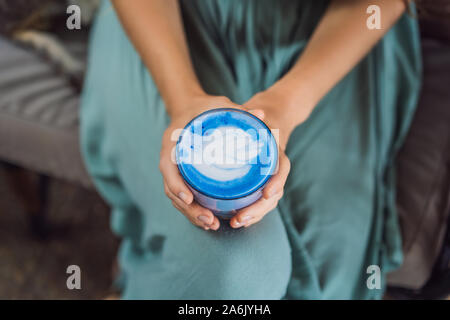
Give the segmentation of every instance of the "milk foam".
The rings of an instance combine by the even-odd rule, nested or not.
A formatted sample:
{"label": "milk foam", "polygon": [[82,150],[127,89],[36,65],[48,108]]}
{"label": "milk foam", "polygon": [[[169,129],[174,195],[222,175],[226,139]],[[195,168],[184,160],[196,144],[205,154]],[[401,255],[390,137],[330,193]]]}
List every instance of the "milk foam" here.
{"label": "milk foam", "polygon": [[206,131],[203,135],[189,131],[185,133],[179,147],[181,151],[183,162],[192,164],[199,173],[209,178],[219,181],[229,181],[244,177],[250,170],[253,164],[257,163],[259,155],[266,141],[259,141],[255,130],[250,129],[246,131],[236,126],[221,126]]}

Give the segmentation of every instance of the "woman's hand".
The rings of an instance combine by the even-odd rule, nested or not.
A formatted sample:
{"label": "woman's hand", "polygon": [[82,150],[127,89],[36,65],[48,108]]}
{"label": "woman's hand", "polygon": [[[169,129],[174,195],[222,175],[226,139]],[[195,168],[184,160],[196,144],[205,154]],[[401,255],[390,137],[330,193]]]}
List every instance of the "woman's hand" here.
{"label": "woman's hand", "polygon": [[255,95],[250,100],[243,104],[244,109],[249,110],[258,110],[258,115],[254,113],[256,115],[267,124],[276,138],[279,149],[278,169],[275,175],[272,176],[264,188],[262,198],[251,205],[242,209],[231,219],[230,224],[233,228],[247,227],[260,221],[265,215],[276,207],[283,194],[284,186],[290,170],[290,162],[284,151],[289,137],[294,128],[300,123],[306,120],[310,113],[312,108],[306,105],[302,106],[298,106],[289,99],[288,88],[282,87],[273,88]]}
{"label": "woman's hand", "polygon": [[218,218],[208,209],[203,207],[194,201],[192,193],[185,183],[178,170],[173,154],[174,149],[179,135],[181,131],[189,121],[199,114],[210,109],[222,107],[229,107],[242,109],[242,107],[232,102],[226,97],[199,94],[180,100],[182,101],[168,107],[171,117],[171,123],[165,131],[163,136],[159,167],[163,176],[165,193],[171,199],[174,206],[180,211],[195,225],[207,229],[217,230],[220,225]]}
{"label": "woman's hand", "polygon": [[[192,193],[179,173],[173,154],[179,134],[188,122],[201,113],[214,108],[229,107],[246,110],[261,119],[272,129],[279,148],[278,170],[271,178],[263,190],[263,197],[253,204],[238,211],[237,215],[230,220],[231,227],[238,228],[243,226],[247,227],[261,220],[265,215],[276,207],[283,194],[284,185],[290,170],[290,162],[284,152],[289,136],[298,122],[292,119],[300,119],[300,123],[309,116],[310,108],[291,107],[285,92],[277,90],[268,90],[257,94],[242,106],[236,104],[227,98],[220,96],[213,96],[201,93],[192,95],[168,106],[167,110],[170,110],[171,122],[163,135],[160,159],[160,170],[163,176],[165,193],[172,200],[172,204],[180,211],[195,225],[208,230],[216,230],[221,226],[218,218],[208,209],[201,206],[195,201]],[[295,112],[295,118],[291,112]]]}

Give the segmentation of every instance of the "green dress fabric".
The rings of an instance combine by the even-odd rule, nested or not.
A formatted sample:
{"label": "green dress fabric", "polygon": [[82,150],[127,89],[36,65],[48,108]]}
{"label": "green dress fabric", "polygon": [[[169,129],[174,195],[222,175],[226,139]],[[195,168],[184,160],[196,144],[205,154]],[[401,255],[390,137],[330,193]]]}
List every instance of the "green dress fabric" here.
{"label": "green dress fabric", "polygon": [[[382,297],[386,285],[385,274],[402,263],[401,238],[395,208],[395,178],[394,157],[402,142],[413,116],[420,86],[421,64],[417,21],[406,13],[367,56],[321,100],[308,120],[296,128],[288,143],[287,154],[293,164],[280,205],[257,224],[247,229],[235,230],[223,224],[219,232],[208,232],[194,226],[174,208],[164,194],[162,178],[158,168],[161,137],[169,121],[163,102],[149,73],[125,33],[110,3],[106,0],[101,7],[91,34],[89,65],[82,97],[81,120],[82,152],[88,169],[99,191],[112,207],[111,227],[122,239],[119,255],[123,299],[377,299]],[[181,0],[182,14],[191,54],[198,77],[207,92],[226,96],[238,103],[242,103],[280,78],[293,65],[305,46],[327,5],[327,1],[225,0]],[[371,264],[379,266],[382,274],[380,289],[369,289],[367,283]],[[326,74],[327,64],[324,60],[323,69]]]}

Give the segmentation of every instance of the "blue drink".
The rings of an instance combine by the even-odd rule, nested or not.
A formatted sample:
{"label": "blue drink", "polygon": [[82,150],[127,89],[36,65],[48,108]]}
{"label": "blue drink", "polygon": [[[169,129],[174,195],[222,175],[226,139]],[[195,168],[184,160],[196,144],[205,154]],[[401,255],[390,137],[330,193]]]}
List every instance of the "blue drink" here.
{"label": "blue drink", "polygon": [[210,209],[218,216],[222,218],[231,218],[238,210],[251,204],[262,196],[262,189],[270,177],[276,170],[278,155],[276,142],[268,127],[259,119],[247,112],[241,110],[229,108],[220,108],[204,112],[189,122],[181,133],[176,146],[176,159],[180,173],[193,193],[196,201],[203,206]]}

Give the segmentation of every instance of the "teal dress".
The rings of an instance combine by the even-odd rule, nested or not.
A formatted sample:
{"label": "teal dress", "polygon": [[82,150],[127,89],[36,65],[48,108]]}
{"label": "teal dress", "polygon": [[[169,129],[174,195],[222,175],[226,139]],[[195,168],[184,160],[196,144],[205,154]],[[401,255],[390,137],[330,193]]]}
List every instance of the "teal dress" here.
{"label": "teal dress", "polygon": [[[121,271],[122,297],[128,299],[374,299],[382,297],[386,285],[385,274],[402,263],[401,238],[395,208],[395,177],[394,158],[408,130],[415,108],[420,85],[421,65],[417,22],[406,13],[367,56],[320,101],[308,120],[296,128],[288,142],[287,154],[293,165],[279,206],[251,228],[234,230],[223,224],[218,232],[205,231],[194,226],[171,205],[163,190],[163,180],[158,168],[162,134],[169,122],[164,104],[152,78],[124,31],[110,3],[106,1],[102,5],[92,31],[88,70],[82,98],[81,119],[82,152],[88,169],[99,191],[112,207],[111,227],[122,239],[119,255]],[[180,0],[190,50],[196,73],[207,93],[226,96],[241,104],[258,92],[267,88],[289,70],[302,52],[327,5],[327,1],[225,0]],[[381,269],[381,288],[370,289],[367,285],[373,264]],[[328,63],[324,60],[324,73]]]}

